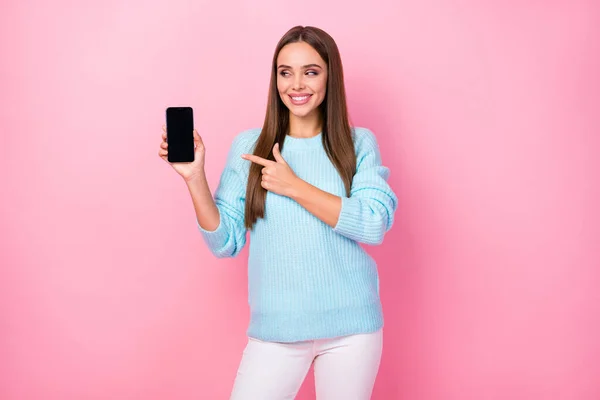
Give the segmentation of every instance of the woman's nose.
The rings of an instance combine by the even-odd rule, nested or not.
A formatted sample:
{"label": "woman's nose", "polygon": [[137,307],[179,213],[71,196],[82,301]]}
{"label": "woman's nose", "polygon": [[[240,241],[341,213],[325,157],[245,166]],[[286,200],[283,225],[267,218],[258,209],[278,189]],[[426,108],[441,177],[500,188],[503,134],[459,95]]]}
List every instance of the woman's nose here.
{"label": "woman's nose", "polygon": [[294,90],[298,90],[304,88],[303,77],[303,75],[301,74],[297,74],[294,80]]}

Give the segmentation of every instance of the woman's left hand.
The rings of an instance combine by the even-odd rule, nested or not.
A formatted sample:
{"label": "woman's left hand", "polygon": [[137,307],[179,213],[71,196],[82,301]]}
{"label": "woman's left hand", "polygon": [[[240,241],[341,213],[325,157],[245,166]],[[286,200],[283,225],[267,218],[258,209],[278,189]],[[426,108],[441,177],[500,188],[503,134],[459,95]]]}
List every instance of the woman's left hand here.
{"label": "woman's left hand", "polygon": [[250,154],[242,154],[242,158],[263,166],[261,186],[265,189],[269,191],[283,196],[292,197],[301,180],[295,174],[280,154],[278,142],[273,149],[273,154],[276,161],[269,160]]}

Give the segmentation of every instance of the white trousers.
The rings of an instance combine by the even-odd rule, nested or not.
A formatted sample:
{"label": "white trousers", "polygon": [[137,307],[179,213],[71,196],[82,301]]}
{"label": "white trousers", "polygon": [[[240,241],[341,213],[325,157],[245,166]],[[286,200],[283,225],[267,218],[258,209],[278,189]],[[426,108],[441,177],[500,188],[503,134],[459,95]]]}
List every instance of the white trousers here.
{"label": "white trousers", "polygon": [[310,367],[314,363],[315,384],[317,400],[369,400],[371,395],[380,363],[383,341],[383,332],[380,330],[374,333],[354,335],[335,338],[291,343],[264,342],[250,337],[244,351],[233,387],[230,400],[281,400],[294,399],[302,384]]}

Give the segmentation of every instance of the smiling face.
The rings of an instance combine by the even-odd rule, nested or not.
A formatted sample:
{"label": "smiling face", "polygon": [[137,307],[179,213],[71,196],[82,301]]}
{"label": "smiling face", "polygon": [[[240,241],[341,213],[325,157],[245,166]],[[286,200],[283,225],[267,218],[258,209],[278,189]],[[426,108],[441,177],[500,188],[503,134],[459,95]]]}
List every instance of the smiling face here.
{"label": "smiling face", "polygon": [[277,88],[281,99],[293,116],[303,119],[307,117],[312,118],[319,113],[319,107],[325,98],[327,83],[327,67],[325,62],[314,48],[305,42],[295,42],[283,47],[277,57]]}

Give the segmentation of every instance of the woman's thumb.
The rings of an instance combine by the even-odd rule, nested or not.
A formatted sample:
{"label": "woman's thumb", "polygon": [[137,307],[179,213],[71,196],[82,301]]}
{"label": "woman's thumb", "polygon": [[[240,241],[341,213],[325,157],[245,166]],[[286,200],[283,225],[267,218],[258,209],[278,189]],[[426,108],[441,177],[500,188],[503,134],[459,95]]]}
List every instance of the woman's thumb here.
{"label": "woman's thumb", "polygon": [[194,141],[195,145],[202,144],[203,144],[202,138],[200,136],[196,130],[194,129],[193,133]]}

